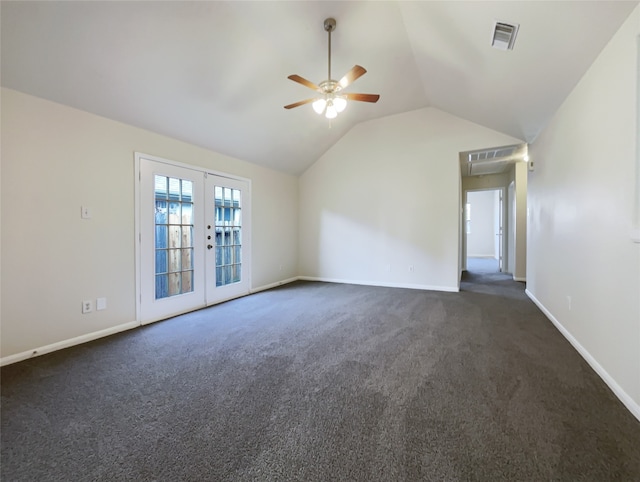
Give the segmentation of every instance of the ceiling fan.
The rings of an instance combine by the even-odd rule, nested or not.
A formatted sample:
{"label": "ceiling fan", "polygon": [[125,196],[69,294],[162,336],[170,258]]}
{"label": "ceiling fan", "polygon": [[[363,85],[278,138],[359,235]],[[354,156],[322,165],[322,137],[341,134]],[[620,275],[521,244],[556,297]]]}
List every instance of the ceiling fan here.
{"label": "ceiling fan", "polygon": [[323,81],[318,85],[300,76],[295,74],[288,76],[288,78],[318,92],[318,96],[284,106],[285,109],[291,109],[306,104],[311,103],[315,112],[321,115],[324,114],[326,118],[333,119],[346,108],[348,100],[367,102],[373,103],[377,102],[380,96],[376,94],[350,93],[341,92],[352,83],[367,72],[363,67],[356,65],[338,81],[331,79],[331,33],[336,27],[336,21],[332,18],[327,18],[324,22],[324,30],[328,32],[328,73],[327,80]]}

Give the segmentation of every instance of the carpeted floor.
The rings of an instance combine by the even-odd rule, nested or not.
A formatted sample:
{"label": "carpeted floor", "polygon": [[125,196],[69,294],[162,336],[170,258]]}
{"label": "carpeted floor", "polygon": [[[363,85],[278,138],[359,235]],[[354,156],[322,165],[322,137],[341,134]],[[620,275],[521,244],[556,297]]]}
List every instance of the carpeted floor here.
{"label": "carpeted floor", "polygon": [[478,257],[467,257],[467,268],[468,274],[480,274],[499,273],[499,262],[496,258]]}
{"label": "carpeted floor", "polygon": [[544,480],[625,481],[640,480],[640,425],[523,292],[524,285],[503,274],[470,270],[464,277],[460,294],[322,283],[298,282],[101,340],[2,368],[1,457],[0,477],[4,481],[102,480],[215,481],[531,481]]}

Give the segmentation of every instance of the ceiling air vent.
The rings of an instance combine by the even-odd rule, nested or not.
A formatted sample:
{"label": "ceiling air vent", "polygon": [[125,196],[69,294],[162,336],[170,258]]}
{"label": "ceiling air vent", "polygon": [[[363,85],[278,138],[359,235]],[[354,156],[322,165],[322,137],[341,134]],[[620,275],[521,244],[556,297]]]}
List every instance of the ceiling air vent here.
{"label": "ceiling air vent", "polygon": [[491,45],[495,48],[502,50],[512,50],[516,37],[519,28],[519,24],[511,24],[496,21],[494,24]]}

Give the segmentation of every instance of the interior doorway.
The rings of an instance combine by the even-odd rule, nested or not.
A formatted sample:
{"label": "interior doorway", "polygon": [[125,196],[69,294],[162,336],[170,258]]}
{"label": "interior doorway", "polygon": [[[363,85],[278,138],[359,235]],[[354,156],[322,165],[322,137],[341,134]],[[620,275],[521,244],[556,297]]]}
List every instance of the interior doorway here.
{"label": "interior doorway", "polygon": [[466,267],[468,272],[500,273],[505,271],[506,248],[507,244],[504,239],[505,231],[505,193],[503,188],[466,191],[465,210],[465,247]]}
{"label": "interior doorway", "polygon": [[[526,236],[527,214],[526,200],[527,192],[527,143],[459,152],[459,158],[461,179],[460,185],[459,252],[460,279],[471,270],[492,270],[500,276],[508,275],[515,281],[526,282]],[[497,245],[497,253],[485,250],[476,251],[472,246],[468,249],[468,237],[476,237],[478,227],[477,210],[466,200],[469,193],[473,202],[474,192],[491,191],[501,191],[501,198],[498,198],[501,214],[495,215],[495,219],[503,223],[490,234]]]}

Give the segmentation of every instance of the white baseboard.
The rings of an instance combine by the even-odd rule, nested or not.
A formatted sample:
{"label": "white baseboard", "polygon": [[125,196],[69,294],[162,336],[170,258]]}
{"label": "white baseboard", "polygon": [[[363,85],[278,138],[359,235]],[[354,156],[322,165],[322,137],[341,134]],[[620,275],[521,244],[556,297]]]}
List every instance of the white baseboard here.
{"label": "white baseboard", "polygon": [[350,284],[359,285],[384,287],[399,288],[403,288],[421,290],[452,292],[459,292],[459,286],[437,286],[416,284],[404,283],[397,283],[375,282],[359,280],[338,279],[332,278],[301,276],[298,279],[306,281],[316,281],[334,283]]}
{"label": "white baseboard", "polygon": [[294,277],[283,280],[254,288],[252,288],[250,292],[251,294],[270,289],[290,283],[296,281],[301,278],[297,277]]}
{"label": "white baseboard", "polygon": [[579,353],[591,367],[603,380],[632,414],[640,421],[640,405],[633,400],[618,384],[614,379],[580,343],[573,336],[533,294],[527,289],[524,290],[527,295],[540,309],[561,333]]}
{"label": "white baseboard", "polygon": [[91,341],[124,331],[132,329],[140,326],[140,322],[133,321],[102,330],[90,333],[29,350],[5,357],[0,358],[0,366],[4,366],[55,351],[84,343]]}
{"label": "white baseboard", "polygon": [[526,277],[516,277],[514,274],[513,279],[515,281],[522,282],[526,282]]}
{"label": "white baseboard", "polygon": [[[36,348],[12,355],[0,358],[0,366],[4,366],[73,346],[88,342],[114,334],[141,326],[141,322],[133,321],[102,330],[83,335]],[[298,280],[298,276],[263,286],[251,290],[250,294],[286,284]],[[155,320],[150,323],[161,320]]]}

